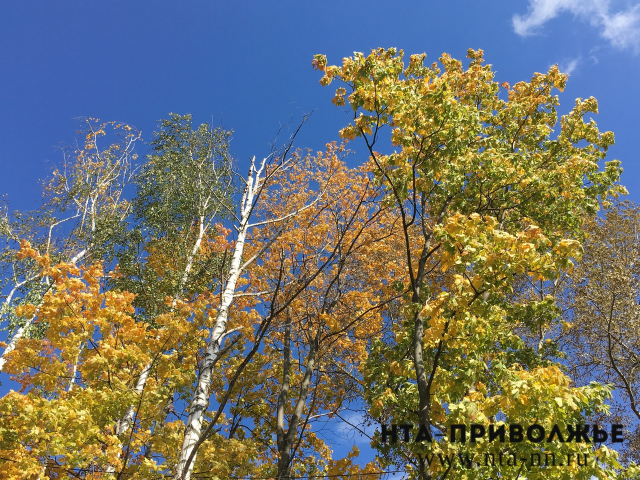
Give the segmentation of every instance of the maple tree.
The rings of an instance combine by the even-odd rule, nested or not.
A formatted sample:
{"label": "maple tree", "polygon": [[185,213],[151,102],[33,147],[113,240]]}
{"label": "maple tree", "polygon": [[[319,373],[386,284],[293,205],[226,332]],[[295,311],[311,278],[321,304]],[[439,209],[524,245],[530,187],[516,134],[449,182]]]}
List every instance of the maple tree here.
{"label": "maple tree", "polygon": [[[116,238],[124,232],[123,222],[129,213],[129,204],[123,195],[125,187],[130,184],[136,169],[135,145],[141,138],[141,133],[128,125],[115,122],[102,122],[91,118],[82,120],[80,129],[77,133],[81,136],[80,143],[63,149],[64,156],[62,164],[55,168],[51,177],[44,186],[42,207],[34,212],[8,214],[8,205],[5,205],[0,234],[4,244],[0,264],[3,274],[3,286],[9,289],[2,306],[2,316],[11,335],[0,360],[0,372],[5,362],[5,355],[13,350],[22,336],[41,335],[42,331],[35,328],[31,323],[14,314],[16,307],[25,304],[38,304],[51,285],[50,279],[42,276],[38,265],[29,258],[19,258],[15,246],[26,239],[38,250],[48,255],[55,261],[68,261],[75,263],[97,258],[113,258]],[[113,138],[115,142],[105,148],[102,144],[102,137]]]}
{"label": "maple tree", "polygon": [[[320,474],[326,467],[331,474],[347,473],[342,464],[333,464],[328,445],[313,432],[314,425],[328,418],[340,418],[346,406],[360,397],[358,365],[365,356],[371,341],[382,329],[380,310],[397,292],[381,286],[380,279],[391,280],[383,266],[394,259],[393,249],[389,248],[392,237],[387,209],[379,203],[379,188],[373,186],[365,168],[349,170],[338,160],[337,155],[344,154],[344,146],[330,145],[328,152],[313,159],[317,165],[329,164],[325,169],[333,172],[324,197],[312,208],[295,217],[280,241],[279,261],[287,267],[281,274],[291,286],[303,279],[311,279],[303,291],[291,302],[273,335],[267,340],[263,354],[265,373],[273,378],[269,385],[267,400],[273,415],[254,419],[263,434],[276,435],[276,454],[268,465],[277,464],[277,471],[267,470],[263,473],[282,480],[294,476]],[[370,463],[362,469],[351,469],[352,473],[375,473],[380,470]],[[301,165],[301,172],[311,170],[308,165]],[[277,203],[270,206],[270,210],[278,209]]]}
{"label": "maple tree", "polygon": [[[378,49],[367,56],[359,53],[343,60],[342,66],[329,66],[324,55],[315,56],[314,67],[325,73],[320,83],[342,82],[332,102],[338,106],[350,104],[354,121],[340,132],[345,140],[362,137],[375,166],[375,175],[388,191],[387,199],[400,213],[407,275],[402,277],[405,299],[396,310],[393,327],[396,340],[377,343],[366,365],[366,396],[372,416],[399,424],[420,424],[445,434],[447,423],[469,424],[542,423],[548,430],[553,423],[580,423],[580,413],[602,409],[609,390],[597,384],[579,388],[569,386],[569,379],[554,362],[533,353],[513,330],[517,322],[531,328],[556,316],[554,301],[548,299],[519,302],[510,300],[515,277],[522,274],[536,280],[551,281],[572,265],[571,259],[580,256],[580,244],[575,238],[586,214],[593,214],[606,196],[625,192],[615,184],[620,174],[619,161],[609,161],[601,171],[598,164],[614,140],[611,132],[600,133],[594,122],[584,123],[584,114],[598,111],[595,99],[577,100],[575,108],[562,118],[555,139],[551,135],[557,119],[558,98],[551,92],[563,89],[567,78],[553,66],[547,74],[535,74],[531,81],[498,85],[490,66],[483,65],[483,51],[468,50],[469,66],[444,54],[439,65],[424,66],[425,55],[413,55],[405,67],[403,51]],[[386,461],[411,466],[417,479],[446,478],[450,469],[438,471],[429,459],[435,454],[463,453],[460,444],[438,441],[390,447],[377,443]],[[482,466],[475,470],[474,476],[519,476],[523,467],[516,464],[505,466]],[[606,464],[615,466],[606,447],[595,452],[600,462],[572,475],[601,477]],[[390,127],[392,153],[378,153],[385,125]],[[554,478],[566,473],[534,467],[531,474]],[[553,441],[544,448],[560,450],[564,445]],[[537,450],[537,445],[525,445],[522,454]]]}

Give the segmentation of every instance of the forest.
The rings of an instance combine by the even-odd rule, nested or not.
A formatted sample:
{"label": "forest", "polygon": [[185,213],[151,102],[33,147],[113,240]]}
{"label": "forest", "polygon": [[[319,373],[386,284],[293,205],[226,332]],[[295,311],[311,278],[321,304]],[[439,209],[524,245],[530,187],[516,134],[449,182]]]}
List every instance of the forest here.
{"label": "forest", "polygon": [[[596,98],[576,99],[569,114],[558,116],[560,97],[568,78],[555,66],[516,84],[499,83],[480,50],[470,50],[463,61],[443,54],[435,64],[426,64],[425,55],[381,48],[347,57],[337,66],[318,54],[311,63],[322,86],[336,88],[332,103],[350,116],[344,127],[317,153],[298,144],[297,133],[309,127],[306,115],[268,150],[246,161],[233,157],[232,131],[206,123],[197,126],[189,114],[169,113],[148,138],[129,124],[86,117],[43,185],[41,207],[32,211],[13,211],[7,201],[0,206],[1,326],[9,335],[1,347],[0,369],[19,385],[0,398],[0,478],[7,479],[402,479],[430,480],[640,479],[640,207],[625,200],[621,161],[605,157],[615,138],[589,118],[599,112]],[[359,446],[335,449],[327,429],[336,424],[355,435],[364,434],[373,454],[362,460]]]}

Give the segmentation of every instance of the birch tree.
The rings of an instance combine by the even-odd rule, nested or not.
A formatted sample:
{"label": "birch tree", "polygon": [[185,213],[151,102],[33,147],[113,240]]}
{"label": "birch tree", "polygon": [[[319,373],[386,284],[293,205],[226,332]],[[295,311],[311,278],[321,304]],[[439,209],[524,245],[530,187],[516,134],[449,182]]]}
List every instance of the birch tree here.
{"label": "birch tree", "polygon": [[[119,255],[119,274],[112,283],[115,288],[136,294],[135,306],[140,320],[153,325],[157,317],[175,308],[178,300],[215,287],[216,272],[221,269],[220,260],[215,254],[202,255],[203,243],[209,238],[216,238],[222,228],[220,222],[227,216],[234,186],[229,143],[232,133],[205,123],[193,131],[191,115],[170,114],[169,118],[159,122],[159,130],[151,144],[152,150],[135,181],[137,189],[133,202],[132,228],[127,232],[125,244]],[[136,414],[135,405],[131,405],[124,416],[117,420],[116,434],[126,439]],[[135,395],[141,396],[154,365],[149,363],[142,368],[135,386]],[[115,473],[116,469],[112,464],[106,473]],[[202,278],[210,279],[203,283]]]}
{"label": "birch tree", "polygon": [[[9,215],[7,206],[3,215],[1,234],[5,245],[2,255],[2,265],[6,292],[2,308],[3,319],[7,321],[10,338],[0,359],[0,372],[6,362],[5,355],[14,350],[19,340],[30,333],[36,333],[31,322],[20,319],[13,314],[16,305],[36,302],[51,285],[50,279],[41,277],[39,268],[30,258],[18,258],[18,247],[22,241],[26,241],[43,255],[49,255],[53,261],[66,261],[74,263],[101,258],[113,258],[116,240],[124,231],[124,221],[130,212],[128,203],[124,197],[124,188],[131,183],[135,173],[137,156],[135,146],[141,137],[140,132],[127,125],[115,122],[100,122],[92,118],[83,120],[79,132],[81,139],[75,146],[63,148],[63,161],[54,170],[50,179],[44,183],[44,205],[38,211],[25,214],[19,212]],[[103,136],[114,143],[103,147]]]}

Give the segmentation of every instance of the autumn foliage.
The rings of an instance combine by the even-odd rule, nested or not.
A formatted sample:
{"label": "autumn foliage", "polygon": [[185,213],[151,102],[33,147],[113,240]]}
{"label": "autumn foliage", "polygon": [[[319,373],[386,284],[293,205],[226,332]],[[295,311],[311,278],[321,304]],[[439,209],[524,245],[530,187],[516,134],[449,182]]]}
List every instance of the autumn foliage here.
{"label": "autumn foliage", "polygon": [[[118,143],[106,150],[96,147],[105,129],[91,130],[83,150],[72,155],[72,175],[57,174],[48,188],[50,224],[72,206],[84,227],[58,233],[73,240],[74,250],[50,241],[53,227],[27,235],[8,235],[5,259],[22,272],[3,308],[13,335],[0,364],[22,387],[0,398],[0,477],[5,478],[343,478],[380,479],[389,468],[415,479],[474,478],[638,478],[637,466],[603,444],[515,443],[516,455],[582,453],[590,456],[589,465],[557,467],[482,464],[470,469],[442,469],[427,459],[465,453],[469,446],[442,438],[451,424],[494,426],[513,424],[571,425],[607,418],[611,387],[585,376],[573,382],[565,360],[579,346],[568,340],[560,284],[581,263],[585,229],[592,225],[600,207],[626,191],[619,183],[620,161],[603,162],[614,137],[583,117],[598,110],[596,99],[578,99],[571,112],[557,119],[558,96],[568,78],[556,68],[513,86],[497,82],[481,51],[469,50],[467,66],[445,54],[428,67],[424,55],[412,55],[406,63],[401,49],[376,49],[367,56],[358,52],[335,67],[319,54],[312,65],[322,73],[321,84],[339,83],[332,102],[352,114],[352,120],[322,152],[294,150],[292,140],[262,161],[252,160],[247,175],[234,174],[229,151],[230,133],[204,125],[193,131],[190,116],[172,115],[164,121],[142,166]],[[350,422],[349,410],[359,411],[357,429],[368,423],[425,425],[435,438],[432,442],[386,444],[377,430],[369,440],[377,459],[359,463],[359,448],[338,455],[325,431],[327,422]],[[474,455],[495,454],[501,446],[485,441],[474,444]],[[125,184],[137,187],[133,200],[124,199]],[[575,305],[585,323],[586,302]],[[364,158],[349,150],[363,147]]]}

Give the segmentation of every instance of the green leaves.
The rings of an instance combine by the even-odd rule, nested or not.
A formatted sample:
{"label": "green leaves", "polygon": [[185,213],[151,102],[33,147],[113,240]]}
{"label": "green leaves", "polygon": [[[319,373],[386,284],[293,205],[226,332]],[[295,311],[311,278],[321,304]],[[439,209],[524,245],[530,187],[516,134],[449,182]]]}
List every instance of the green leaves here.
{"label": "green leaves", "polygon": [[[621,172],[618,161],[599,166],[614,138],[610,132],[601,133],[593,121],[585,122],[583,115],[597,112],[597,101],[577,99],[573,112],[561,118],[559,133],[555,134],[559,101],[553,90],[563,90],[567,77],[552,66],[546,74],[535,73],[530,81],[498,85],[490,66],[483,65],[483,51],[468,50],[469,66],[443,53],[439,65],[424,66],[425,55],[413,55],[405,68],[403,51],[378,49],[367,56],[357,53],[343,60],[342,66],[329,66],[322,56],[323,86],[336,78],[348,86],[336,92],[341,104],[348,89],[354,120],[340,132],[347,141],[361,136],[371,158],[371,170],[387,192],[386,203],[397,212],[397,236],[404,239],[406,276],[397,281],[410,286],[411,299],[405,298],[392,327],[396,338],[376,343],[365,367],[365,395],[372,415],[398,423],[421,423],[440,430],[447,422],[496,424],[496,417],[517,423],[578,421],[581,412],[587,415],[602,410],[608,390],[597,385],[573,388],[555,361],[562,355],[558,342],[544,337],[560,316],[552,296],[523,294],[557,281],[581,257],[581,228],[587,216],[594,213],[601,202],[624,191],[617,183]],[[411,446],[395,446],[395,454],[411,453],[417,466],[416,479],[441,478],[425,464],[426,452],[457,452],[453,446],[439,441],[422,450]],[[478,478],[520,475],[517,469],[498,469],[472,474]],[[381,448],[381,455],[402,462],[388,447]],[[384,128],[390,129],[391,145],[382,145]],[[589,473],[579,472],[582,476],[600,472],[595,464]],[[563,478],[559,471],[544,478]]]}

